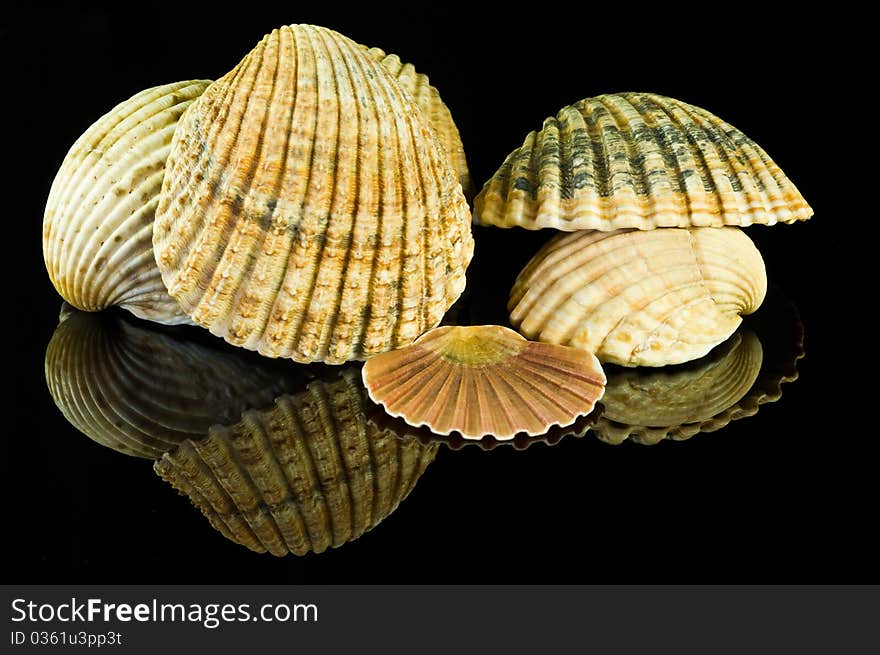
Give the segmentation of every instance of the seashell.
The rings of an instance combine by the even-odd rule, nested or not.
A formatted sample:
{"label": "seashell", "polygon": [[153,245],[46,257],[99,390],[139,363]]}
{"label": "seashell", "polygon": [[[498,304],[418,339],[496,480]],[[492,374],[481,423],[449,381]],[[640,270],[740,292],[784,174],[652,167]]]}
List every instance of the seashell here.
{"label": "seashell", "polygon": [[510,329],[499,326],[444,326],[426,333],[411,346],[372,358],[363,367],[363,379],[372,400],[384,406],[387,413],[401,418],[413,426],[426,426],[433,432],[445,435],[457,430],[467,440],[491,435],[500,440],[511,439],[519,432],[538,436],[554,425],[568,426],[580,415],[589,414],[602,394],[606,377],[593,354],[575,349],[527,341]]}
{"label": "seashell", "polygon": [[527,338],[579,348],[595,353],[600,361],[629,366],[663,366],[697,359],[728,338],[741,323],[741,315],[755,311],[763,301],[767,283],[763,260],[751,240],[737,227],[718,228],[660,229],[649,231],[582,232],[562,234],[550,240],[523,269],[513,286],[508,305],[511,323]]}
{"label": "seashell", "polygon": [[236,422],[246,408],[268,406],[280,393],[301,387],[311,376],[304,368],[263,359],[256,355],[220,344],[223,348],[187,340],[190,330],[162,331],[158,326],[130,321],[116,314],[88,314],[64,308],[58,326],[47,348],[45,360],[45,375],[50,394],[64,416],[75,428],[100,444],[125,454],[155,459],[187,438],[205,435],[211,425]]}
{"label": "seashell", "polygon": [[414,439],[402,439],[388,431],[371,428],[365,418],[366,398],[357,368],[347,368],[335,382],[315,381],[302,393],[282,396],[266,411],[247,411],[238,423],[229,427],[213,427],[203,440],[185,440],[177,450],[167,453],[153,466],[158,474],[189,499],[225,537],[258,552],[269,552],[275,555],[318,553],[356,539],[390,515],[406,497],[437,453],[437,444],[424,446]]}
{"label": "seashell", "polygon": [[63,161],[50,190],[43,221],[43,254],[50,279],[60,295],[73,306],[86,311],[98,311],[114,305],[123,307],[139,317],[167,324],[190,322],[176,301],[168,295],[153,257],[152,226],[172,137],[180,116],[211,82],[205,80],[191,80],[146,89],[119,104],[93,124],[73,145]]}
{"label": "seashell", "polygon": [[521,147],[511,153],[475,199],[474,222],[501,227],[552,228],[566,231],[634,228],[649,230],[658,227],[712,227],[786,223],[809,219],[813,212],[795,186],[761,148],[740,131],[705,110],[671,98],[649,93],[618,93],[588,98],[560,110],[556,116],[545,120],[541,132],[530,132]]}
{"label": "seashell", "polygon": [[609,369],[606,391],[603,401],[605,409],[593,429],[600,440],[617,445],[628,439],[646,446],[668,439],[682,441],[702,432],[717,431],[732,421],[756,414],[760,405],[780,400],[782,393],[780,384],[797,380],[796,362],[803,356],[803,327],[795,309],[777,293],[726,342],[702,359],[685,365],[663,369]]}
{"label": "seashell", "polygon": [[335,363],[358,359],[407,345],[438,322],[465,287],[465,271],[473,252],[469,210],[449,160],[425,117],[395,79],[359,45],[326,28],[295,24],[269,33],[232,71],[209,87],[184,115],[173,141],[154,227],[154,252],[167,289],[193,320],[229,342],[270,356]]}
{"label": "seashell", "polygon": [[430,84],[428,76],[416,72],[412,64],[404,64],[396,54],[387,55],[382,49],[373,47],[368,49],[368,54],[390,72],[404,89],[411,94],[417,105],[428,119],[436,134],[451,160],[466,198],[473,199],[473,186],[460,134],[449,109],[442,100],[437,89]]}

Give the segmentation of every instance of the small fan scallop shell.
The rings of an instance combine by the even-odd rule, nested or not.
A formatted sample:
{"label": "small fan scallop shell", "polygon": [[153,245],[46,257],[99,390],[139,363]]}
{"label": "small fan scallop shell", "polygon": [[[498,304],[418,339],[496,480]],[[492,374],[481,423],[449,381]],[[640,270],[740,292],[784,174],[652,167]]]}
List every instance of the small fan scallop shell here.
{"label": "small fan scallop shell", "polygon": [[229,342],[271,356],[334,363],[363,358],[409,344],[439,321],[465,287],[465,270],[473,253],[469,211],[450,161],[426,118],[390,73],[357,44],[329,29],[297,24],[269,33],[232,71],[209,87],[184,115],[173,140],[153,234],[157,262],[170,293],[193,320]]}
{"label": "small fan scallop shell", "polygon": [[549,241],[526,266],[516,280],[509,299],[510,320],[526,338],[579,348],[595,353],[600,361],[629,366],[663,366],[697,359],[728,338],[740,324],[742,315],[756,311],[765,296],[767,282],[763,261],[752,241],[737,227],[604,232],[590,231],[561,234]]}
{"label": "small fan scallop shell", "polygon": [[204,439],[187,440],[155,464],[156,473],[189,498],[223,536],[252,550],[276,555],[318,553],[356,539],[387,517],[405,499],[436,454],[437,444],[426,446],[411,438],[402,439],[390,432],[373,428],[365,420],[366,397],[356,369],[348,368],[335,382],[314,381],[303,392],[278,398],[272,407],[263,411],[249,411],[232,427],[214,427]]}
{"label": "small fan scallop shell", "polygon": [[442,100],[437,89],[430,84],[428,76],[417,72],[411,64],[404,64],[396,54],[386,54],[383,50],[374,47],[368,50],[369,55],[393,75],[404,89],[410,93],[418,106],[429,120],[446,152],[451,159],[466,198],[472,199],[473,195],[472,183],[460,134],[449,109]]}
{"label": "small fan scallop shell", "polygon": [[620,93],[588,98],[560,110],[558,114],[545,120],[541,131],[529,133],[521,147],[511,153],[475,199],[474,219],[477,223],[502,227],[553,228],[565,231],[634,228],[713,226],[788,223],[807,219],[814,213],[794,185],[762,149],[740,131],[705,110],[671,98],[649,93]]}
{"label": "small fan scallop shell", "polygon": [[125,454],[155,459],[187,438],[204,435],[212,425],[235,422],[245,409],[269,405],[280,393],[301,387],[310,377],[303,368],[270,360],[221,344],[221,349],[186,340],[186,335],[160,330],[158,326],[134,322],[112,314],[92,314],[68,310],[62,312],[61,320],[47,348],[45,360],[45,376],[51,396],[67,420],[78,430],[100,444]]}
{"label": "small fan scallop shell", "polygon": [[488,434],[500,439],[512,439],[520,431],[532,435],[542,434],[554,425],[568,426],[580,415],[589,414],[602,395],[606,378],[597,360],[589,353],[570,348],[527,341],[510,329],[499,326],[444,326],[426,333],[411,346],[374,357],[363,366],[363,379],[371,398],[383,406],[390,415],[400,417],[413,426],[427,425],[433,433],[446,434],[457,431],[465,438],[478,439]]}
{"label": "small fan scallop shell", "polygon": [[85,311],[96,311],[115,305],[123,307],[139,317],[169,324],[190,322],[176,301],[168,295],[153,257],[152,226],[172,137],[180,116],[211,82],[204,80],[193,80],[158,86],[143,91],[116,106],[96,122],[76,141],[67,154],[52,184],[43,220],[43,254],[50,279],[61,296],[72,305]]}

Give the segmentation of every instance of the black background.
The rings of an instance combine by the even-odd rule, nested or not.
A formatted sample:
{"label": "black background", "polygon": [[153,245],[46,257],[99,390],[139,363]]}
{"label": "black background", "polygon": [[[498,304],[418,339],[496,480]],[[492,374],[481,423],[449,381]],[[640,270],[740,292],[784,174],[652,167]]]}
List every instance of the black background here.
{"label": "black background", "polygon": [[[848,78],[861,64],[843,43],[858,39],[828,13],[775,13],[768,7],[687,10],[679,6],[641,10],[624,3],[577,9],[561,3],[482,7],[476,5],[292,2],[270,9],[255,3],[167,3],[110,8],[16,6],[0,26],[4,61],[12,78],[4,92],[6,225],[14,230],[5,240],[14,309],[7,312],[7,378],[14,388],[13,417],[3,435],[5,498],[4,582],[227,582],[859,582],[877,579],[877,432],[852,393],[870,325],[841,289],[851,246],[841,226],[858,224],[867,207],[845,206],[856,194],[842,182],[856,166],[838,152],[838,140],[871,139]],[[46,390],[42,361],[61,305],[42,264],[40,237],[43,208],[54,175],[72,141],[112,106],[146,87],[184,79],[220,77],[272,28],[297,21],[330,26],[359,42],[396,53],[429,76],[456,118],[478,189],[527,132],[564,105],[598,93],[631,90],[660,92],[706,108],[736,126],[764,147],[806,196],[816,216],[804,224],[747,230],[764,255],[769,277],[801,311],[807,355],[799,364],[800,379],[784,387],[784,397],[752,417],[682,443],[610,446],[590,437],[516,451],[442,450],[409,497],[386,521],[357,541],[321,555],[279,558],[254,554],[222,538],[142,460],[128,458],[93,443],[66,423]],[[478,230],[477,255],[467,281],[482,300],[476,320],[498,320],[514,275],[547,234]]]}

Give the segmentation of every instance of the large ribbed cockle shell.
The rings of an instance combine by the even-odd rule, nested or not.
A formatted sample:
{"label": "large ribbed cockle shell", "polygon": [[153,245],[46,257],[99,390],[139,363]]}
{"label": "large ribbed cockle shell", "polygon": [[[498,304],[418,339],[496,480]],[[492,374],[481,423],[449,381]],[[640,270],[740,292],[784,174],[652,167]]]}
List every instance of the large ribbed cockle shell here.
{"label": "large ribbed cockle shell", "polygon": [[728,338],[741,323],[741,315],[752,313],[760,306],[766,292],[767,281],[763,261],[756,247],[738,227],[717,228],[661,229],[648,231],[626,230],[611,232],[589,231],[561,234],[549,241],[528,263],[515,282],[508,305],[512,324],[529,339],[577,347],[595,353],[600,361],[629,366],[660,366],[685,362],[701,357]]}
{"label": "large ribbed cockle shell", "polygon": [[74,310],[62,312],[62,319],[47,348],[45,359],[45,376],[52,398],[67,420],[78,430],[99,444],[128,455],[157,459],[185,439],[204,435],[212,425],[234,423],[245,409],[266,407],[282,393],[302,387],[310,377],[304,367],[267,359],[219,342],[219,348],[190,340],[188,334],[134,321],[112,313],[91,314]]}
{"label": "large ribbed cockle shell", "polygon": [[474,219],[477,223],[502,227],[553,228],[565,231],[634,228],[645,230],[661,227],[713,226],[789,223],[807,219],[814,213],[795,186],[761,148],[739,130],[705,110],[671,98],[649,93],[619,93],[587,98],[560,110],[556,116],[545,119],[542,130],[529,133],[521,147],[511,153],[475,199]]}
{"label": "large ribbed cockle shell", "polygon": [[362,47],[329,29],[295,24],[269,33],[232,71],[210,86],[183,116],[172,146],[154,228],[156,259],[169,292],[193,320],[229,342],[270,356],[335,363],[358,359],[406,345],[437,324],[465,287],[465,271],[473,252],[469,211],[450,161],[426,118],[392,75]]}
{"label": "large ribbed cockle shell", "polygon": [[417,72],[412,64],[403,63],[398,55],[385,53],[381,48],[369,48],[368,53],[394,76],[403,88],[412,95],[416,103],[428,119],[451,160],[466,198],[473,199],[472,181],[459,131],[447,106],[442,100],[438,90],[431,84],[427,75]]}
{"label": "large ribbed cockle shell", "polygon": [[393,432],[375,427],[366,420],[367,401],[357,368],[348,368],[334,381],[314,381],[304,392],[282,396],[267,410],[246,412],[235,426],[212,428],[206,438],[186,441],[153,465],[158,474],[190,499],[223,536],[252,550],[276,555],[318,553],[358,538],[391,514],[408,494],[437,453],[438,444],[423,445],[413,438],[401,438]]}
{"label": "large ribbed cockle shell", "polygon": [[72,305],[85,311],[97,311],[112,306],[121,306],[139,317],[169,324],[190,322],[176,301],[168,295],[154,260],[152,242],[153,222],[173,133],[183,112],[204,90],[210,82],[205,80],[192,80],[159,86],[144,90],[119,104],[93,124],[73,145],[65,157],[52,185],[45,209],[43,225],[43,255],[50,279],[61,296]]}

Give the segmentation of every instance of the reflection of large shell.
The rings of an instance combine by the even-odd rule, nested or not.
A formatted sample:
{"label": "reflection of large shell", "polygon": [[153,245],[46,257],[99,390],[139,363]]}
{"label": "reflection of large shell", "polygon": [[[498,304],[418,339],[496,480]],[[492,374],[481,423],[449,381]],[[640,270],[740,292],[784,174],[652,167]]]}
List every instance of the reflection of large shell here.
{"label": "reflection of large shell", "polygon": [[186,81],[147,89],[118,105],[92,125],[71,147],[53,183],[45,210],[43,229],[43,254],[50,278],[63,299],[82,310],[95,311],[114,305],[122,306],[140,317],[170,324],[188,322],[177,302],[168,296],[153,257],[152,225],[173,133],[182,113],[207,87],[209,81]]}
{"label": "reflection of large shell", "polygon": [[604,232],[592,231],[560,234],[542,248],[520,274],[512,290],[509,305],[512,323],[528,338],[578,347],[595,353],[601,361],[630,366],[658,366],[680,363],[701,357],[732,334],[741,322],[741,315],[756,311],[764,297],[767,283],[763,260],[751,240],[737,227]]}
{"label": "reflection of large shell", "polygon": [[545,119],[542,131],[529,133],[523,145],[512,153],[475,199],[475,221],[500,227],[551,228],[566,230],[712,226],[788,223],[809,218],[813,212],[793,184],[761,148],[741,132],[705,110],[674,99],[647,93],[620,93],[588,98],[561,110],[556,117]]}
{"label": "reflection of large shell", "polygon": [[280,397],[268,411],[247,411],[236,425],[212,428],[206,439],[186,441],[155,464],[156,473],[190,498],[222,535],[253,550],[275,554],[319,552],[355,539],[375,526],[398,506],[436,455],[437,445],[424,446],[414,439],[399,439],[392,433],[372,427],[365,419],[365,397],[357,369],[346,369],[335,382],[313,381],[305,392]]}
{"label": "reflection of large shell", "polygon": [[609,369],[607,387],[603,402],[605,409],[593,429],[600,439],[616,445],[628,439],[643,444],[655,444],[664,439],[685,440],[699,433],[719,430],[731,421],[754,415],[762,404],[781,399],[781,384],[797,379],[796,361],[803,356],[803,330],[795,309],[778,295],[768,295],[768,300],[758,313],[748,318],[734,336],[703,359],[681,366],[662,369]]}
{"label": "reflection of large shell", "polygon": [[295,25],[271,32],[231,72],[210,86],[185,114],[173,141],[154,228],[154,244],[159,267],[170,293],[194,321],[230,342],[269,356],[335,363],[362,358],[408,344],[437,323],[465,286],[465,270],[473,252],[469,211],[449,160],[426,118],[396,81],[367,51],[343,36],[323,28]]}
{"label": "reflection of large shell", "polygon": [[387,55],[380,48],[370,48],[367,53],[378,61],[395,77],[402,87],[412,95],[416,103],[428,119],[450,158],[466,197],[472,198],[472,183],[461,138],[450,111],[441,98],[437,89],[429,83],[428,75],[417,73],[411,64],[404,64],[396,54]]}
{"label": "reflection of large shell", "polygon": [[409,347],[380,355],[368,361],[363,368],[363,379],[372,399],[385,407],[388,413],[416,426],[426,425],[434,432],[447,435],[456,430],[465,438],[478,439],[487,435],[500,439],[511,439],[519,432],[538,436],[554,425],[568,426],[579,416],[589,414],[604,390],[605,376],[596,358],[590,353],[575,349],[527,341],[511,330],[500,326],[444,326],[430,331]]}
{"label": "reflection of large shell", "polygon": [[156,459],[185,438],[204,435],[211,425],[235,422],[246,408],[267,406],[279,393],[299,387],[307,377],[302,368],[289,363],[275,362],[236,349],[211,347],[187,340],[180,335],[164,333],[153,326],[131,322],[113,314],[88,314],[75,311],[64,314],[46,351],[45,370],[48,387],[56,404],[71,424],[96,442],[126,454]]}

